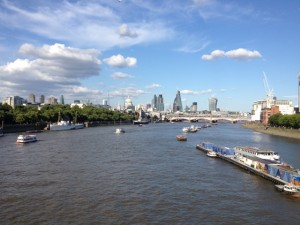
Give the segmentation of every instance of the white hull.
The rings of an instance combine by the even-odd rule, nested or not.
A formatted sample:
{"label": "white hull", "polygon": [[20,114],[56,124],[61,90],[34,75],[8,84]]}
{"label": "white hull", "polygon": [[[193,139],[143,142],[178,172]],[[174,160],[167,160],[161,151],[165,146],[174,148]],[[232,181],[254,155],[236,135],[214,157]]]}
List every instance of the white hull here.
{"label": "white hull", "polygon": [[56,131],[71,130],[76,128],[77,127],[73,124],[71,124],[66,121],[61,121],[59,122],[54,124],[50,124],[50,130],[52,131]]}
{"label": "white hull", "polygon": [[36,142],[37,140],[36,135],[19,135],[17,139],[17,143],[21,143],[21,144],[25,143]]}

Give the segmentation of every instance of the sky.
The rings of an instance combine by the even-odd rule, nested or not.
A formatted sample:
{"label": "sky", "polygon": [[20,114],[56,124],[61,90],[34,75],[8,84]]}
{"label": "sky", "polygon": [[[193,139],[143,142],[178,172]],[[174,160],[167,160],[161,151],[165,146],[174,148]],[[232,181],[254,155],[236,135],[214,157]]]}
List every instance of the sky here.
{"label": "sky", "polygon": [[145,105],[150,103],[154,95],[163,94],[165,109],[171,109],[177,90],[181,92],[183,107],[190,106],[197,101],[198,110],[208,110],[208,99],[214,97],[218,99],[217,107],[223,110],[250,112],[254,101],[265,99],[270,90],[277,99],[292,101],[294,106],[298,106],[298,75],[300,71],[300,1],[296,0],[283,1],[265,0],[149,0],[58,0],[54,1],[32,0],[0,0],[0,99],[16,95],[28,99],[31,93],[35,94],[37,101],[42,93],[46,99],[53,96],[59,99],[62,94],[66,103],[71,103],[75,100],[88,101],[94,104],[101,104],[106,98],[111,106],[124,105],[124,101],[129,95],[134,105]]}

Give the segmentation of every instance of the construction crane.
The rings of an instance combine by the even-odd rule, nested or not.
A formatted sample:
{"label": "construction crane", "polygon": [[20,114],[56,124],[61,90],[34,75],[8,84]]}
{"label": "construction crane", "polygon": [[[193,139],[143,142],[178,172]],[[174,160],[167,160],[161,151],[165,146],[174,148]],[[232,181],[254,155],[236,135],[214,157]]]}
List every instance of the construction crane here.
{"label": "construction crane", "polygon": [[267,77],[264,71],[263,73],[263,81],[266,93],[266,96],[267,108],[271,108],[271,106],[273,103],[273,89],[270,89],[268,82]]}

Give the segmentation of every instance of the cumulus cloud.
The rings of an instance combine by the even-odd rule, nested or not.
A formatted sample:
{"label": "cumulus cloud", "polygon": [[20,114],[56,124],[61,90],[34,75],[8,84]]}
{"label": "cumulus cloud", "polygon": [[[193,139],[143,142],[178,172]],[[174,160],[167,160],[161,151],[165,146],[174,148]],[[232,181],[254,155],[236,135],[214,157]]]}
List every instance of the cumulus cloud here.
{"label": "cumulus cloud", "polygon": [[[22,90],[25,94],[35,90],[40,93],[62,93],[68,91],[73,92],[81,86],[80,80],[86,78],[99,75],[101,61],[97,58],[100,52],[94,49],[82,49],[67,47],[62,44],[46,45],[39,47],[28,44],[25,44],[20,47],[19,52],[29,58],[17,59],[12,62],[8,62],[6,65],[0,66],[0,78],[2,81],[0,84],[0,88],[6,88],[7,94],[12,93],[14,96]],[[92,94],[95,91],[91,91]]]}
{"label": "cumulus cloud", "polygon": [[138,36],[137,33],[129,29],[128,25],[127,24],[123,24],[119,27],[118,32],[121,37],[127,37],[134,38]]}
{"label": "cumulus cloud", "polygon": [[117,68],[128,67],[132,67],[136,65],[137,63],[137,59],[133,57],[125,57],[119,54],[118,55],[114,55],[109,58],[104,59],[103,61],[109,65],[113,67],[119,67]]}
{"label": "cumulus cloud", "polygon": [[181,90],[180,93],[184,95],[203,95],[212,93],[213,91],[212,89],[209,89],[205,90],[198,91],[190,90]]}
{"label": "cumulus cloud", "polygon": [[147,85],[146,88],[148,89],[160,88],[162,86],[159,84],[154,83],[150,85]]}
{"label": "cumulus cloud", "polygon": [[147,94],[150,94],[141,89],[139,89],[135,87],[128,87],[126,88],[121,88],[121,89],[110,92],[110,95],[114,97],[122,97],[127,96],[136,97]]}
{"label": "cumulus cloud", "polygon": [[125,73],[120,72],[116,72],[112,74],[112,78],[115,79],[120,79],[133,78],[133,76]]}
{"label": "cumulus cloud", "polygon": [[202,59],[208,61],[220,58],[227,57],[232,59],[243,60],[248,60],[256,58],[261,58],[262,56],[258,51],[254,50],[253,51],[242,48],[237,48],[239,49],[231,50],[226,52],[222,50],[215,50],[210,53],[212,54],[206,55],[202,55]]}

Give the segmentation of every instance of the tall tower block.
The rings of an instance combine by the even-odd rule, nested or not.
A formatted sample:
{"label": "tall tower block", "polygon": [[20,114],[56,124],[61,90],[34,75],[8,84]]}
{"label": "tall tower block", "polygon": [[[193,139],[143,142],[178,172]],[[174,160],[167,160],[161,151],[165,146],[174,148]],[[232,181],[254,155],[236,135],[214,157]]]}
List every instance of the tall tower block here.
{"label": "tall tower block", "polygon": [[300,72],[298,75],[298,108],[300,112]]}

